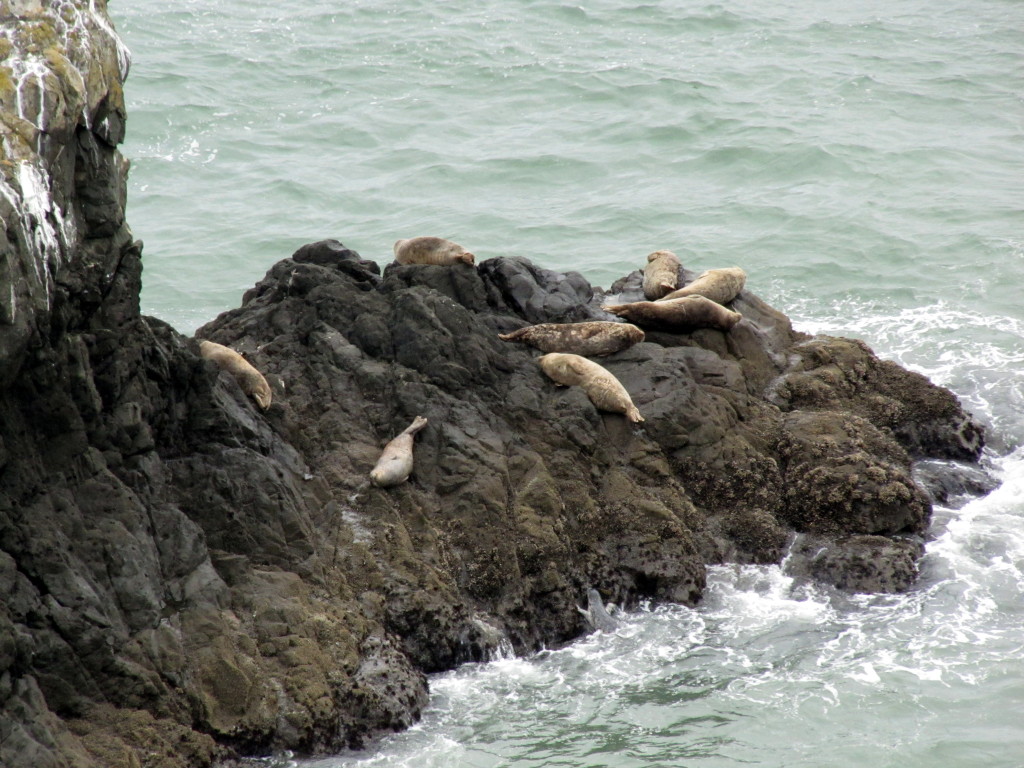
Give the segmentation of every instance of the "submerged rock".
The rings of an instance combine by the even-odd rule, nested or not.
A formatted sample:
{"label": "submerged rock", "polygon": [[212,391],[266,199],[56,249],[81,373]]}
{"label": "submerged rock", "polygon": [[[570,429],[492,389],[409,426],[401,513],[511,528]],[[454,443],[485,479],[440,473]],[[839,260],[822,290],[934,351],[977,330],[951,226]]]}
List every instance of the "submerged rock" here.
{"label": "submerged rock", "polygon": [[830,540],[812,536],[800,536],[794,544],[787,562],[787,572],[798,577],[809,578],[829,584],[843,591],[854,593],[895,593],[905,591],[915,584],[918,574],[917,562],[923,553],[924,548],[920,537],[890,537],[867,535],[853,535]]}
{"label": "submerged rock", "polygon": [[[125,123],[120,88],[128,62],[101,9],[83,1],[76,4],[81,29],[38,7],[3,23],[5,62],[34,60],[51,73],[34,81],[44,113],[19,113],[15,91],[0,77],[0,126],[9,162],[0,165],[0,214],[8,236],[0,242],[0,642],[0,763],[6,766],[207,766],[220,759],[289,749],[312,754],[366,745],[378,734],[413,724],[426,702],[426,674],[508,651],[525,653],[566,642],[587,630],[576,600],[590,586],[627,608],[641,599],[697,604],[710,561],[779,562],[794,531],[815,537],[812,573],[849,589],[897,589],[907,585],[931,503],[910,474],[912,459],[977,460],[983,435],[950,392],[877,357],[859,341],[796,334],[785,316],[744,289],[731,305],[744,319],[729,332],[648,333],[644,342],[602,359],[644,415],[642,426],[597,410],[579,388],[559,389],[538,370],[535,350],[502,342],[498,335],[534,323],[612,319],[599,306],[609,298],[576,273],[560,274],[514,258],[448,266],[376,265],[334,240],[310,244],[272,267],[242,301],[196,334],[242,352],[266,377],[273,403],[261,412],[232,376],[202,362],[197,342],[138,312],[142,252],[123,219],[126,164],[117,151]],[[416,440],[414,478],[388,490],[367,481],[384,443],[420,414],[429,421]],[[613,287],[627,302],[641,295],[637,272]],[[64,49],[64,60],[37,46],[40,39]]]}

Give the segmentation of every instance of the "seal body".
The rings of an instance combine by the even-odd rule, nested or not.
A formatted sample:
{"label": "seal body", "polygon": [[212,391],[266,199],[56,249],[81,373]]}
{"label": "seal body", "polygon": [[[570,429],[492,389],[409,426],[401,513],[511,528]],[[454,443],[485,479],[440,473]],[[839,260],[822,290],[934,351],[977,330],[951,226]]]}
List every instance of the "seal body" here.
{"label": "seal body", "polygon": [[271,405],[272,393],[269,385],[263,375],[240,354],[229,347],[207,340],[202,340],[199,344],[201,357],[215,362],[219,367],[232,375],[246,394],[254,399],[262,410],[266,410]]}
{"label": "seal body", "polygon": [[723,268],[707,270],[685,286],[665,295],[661,300],[668,300],[697,295],[703,296],[719,304],[725,304],[734,300],[745,285],[746,273],[742,268],[736,267]]}
{"label": "seal body", "polygon": [[409,426],[386,445],[379,459],[370,474],[371,482],[380,487],[390,487],[401,483],[407,480],[413,469],[413,451],[414,435],[427,425],[427,419],[418,415]]}
{"label": "seal body", "polygon": [[645,335],[641,329],[632,324],[607,321],[589,321],[576,323],[548,323],[529,326],[507,334],[500,334],[498,338],[508,341],[515,341],[529,344],[545,352],[565,352],[585,356],[605,356],[629,347],[643,340]]}
{"label": "seal body", "polygon": [[448,265],[459,263],[474,264],[475,256],[460,245],[444,238],[424,236],[396,241],[394,245],[394,253],[397,263],[405,265],[409,264]]}
{"label": "seal body", "polygon": [[681,262],[673,252],[666,250],[659,250],[647,255],[647,263],[643,272],[643,292],[646,299],[653,301],[661,298],[678,287],[679,270],[681,266]]}
{"label": "seal body", "polygon": [[564,353],[550,353],[540,357],[538,361],[545,374],[557,383],[566,386],[580,386],[598,409],[623,414],[632,422],[640,422],[645,421],[624,387],[610,372],[600,365],[576,354]]}
{"label": "seal body", "polygon": [[618,622],[609,614],[604,604],[598,591],[592,587],[587,591],[588,603],[586,610],[577,606],[577,610],[583,615],[592,629],[610,632],[614,630],[618,626]]}
{"label": "seal body", "polygon": [[718,303],[699,294],[675,299],[664,299],[654,302],[636,302],[618,305],[603,306],[603,309],[637,324],[644,328],[680,333],[689,332],[703,328],[712,328],[724,331],[731,330],[743,318],[741,314],[730,310]]}

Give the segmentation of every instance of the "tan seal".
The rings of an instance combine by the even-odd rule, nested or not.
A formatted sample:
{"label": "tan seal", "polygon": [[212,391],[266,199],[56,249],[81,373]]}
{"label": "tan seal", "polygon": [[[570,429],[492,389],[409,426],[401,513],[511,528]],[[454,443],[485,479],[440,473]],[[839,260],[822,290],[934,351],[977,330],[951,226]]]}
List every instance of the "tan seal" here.
{"label": "tan seal", "polygon": [[742,318],[741,314],[730,310],[718,303],[700,295],[695,295],[676,299],[664,299],[654,302],[637,302],[601,307],[605,310],[628,320],[644,328],[680,333],[693,331],[703,328],[712,328],[724,331],[731,330]]}
{"label": "tan seal", "polygon": [[271,405],[272,395],[270,387],[263,375],[240,354],[231,348],[208,340],[202,340],[199,344],[201,357],[215,362],[219,367],[232,375],[246,394],[254,399],[261,409],[266,410]]}
{"label": "tan seal", "polygon": [[678,287],[679,270],[681,266],[681,262],[673,252],[666,250],[659,250],[647,255],[647,264],[643,271],[643,292],[646,299],[654,301],[661,298]]}
{"label": "tan seal", "polygon": [[742,268],[735,267],[707,270],[685,286],[665,295],[661,300],[669,300],[698,295],[703,296],[715,302],[723,305],[734,300],[743,288],[745,284],[746,274]]}
{"label": "tan seal", "polygon": [[420,236],[396,241],[394,245],[394,253],[396,261],[400,264],[421,264],[446,266],[462,262],[470,265],[474,265],[474,255],[458,244],[443,238],[426,236]]}
{"label": "tan seal", "polygon": [[643,340],[645,335],[641,329],[632,324],[608,321],[589,321],[576,323],[549,323],[529,326],[498,337],[503,340],[527,343],[544,352],[564,352],[587,356],[604,356],[623,350]]}
{"label": "tan seal", "polygon": [[640,422],[645,421],[624,387],[610,372],[600,365],[576,354],[562,353],[550,353],[540,357],[538,361],[545,374],[557,383],[564,386],[580,386],[598,409],[623,414],[632,422]]}
{"label": "tan seal", "polygon": [[414,435],[427,425],[427,419],[418,415],[407,428],[392,440],[388,442],[374,468],[370,473],[370,480],[379,487],[390,487],[401,483],[407,480],[413,469],[413,451]]}

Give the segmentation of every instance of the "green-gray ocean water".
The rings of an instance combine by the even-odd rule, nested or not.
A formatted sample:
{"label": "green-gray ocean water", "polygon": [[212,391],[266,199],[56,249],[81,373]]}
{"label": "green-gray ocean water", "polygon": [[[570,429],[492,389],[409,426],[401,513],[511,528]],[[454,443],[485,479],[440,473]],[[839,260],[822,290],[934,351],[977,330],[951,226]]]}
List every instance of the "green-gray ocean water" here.
{"label": "green-gray ocean water", "polygon": [[536,658],[469,667],[432,679],[433,703],[422,724],[373,751],[330,758],[323,766],[928,766],[1024,766],[1024,239],[1024,3],[1014,0],[632,2],[609,0],[571,4],[501,0],[472,3],[297,0],[290,2],[114,2],[109,10],[133,55],[128,100],[129,222],[145,244],[143,308],[188,333],[229,307],[274,263],[305,242],[331,237],[384,264],[397,238],[429,233],[454,238],[479,256],[524,255],[551,269],[575,269],[605,288],[659,247],[674,250],[691,270],[739,264],[748,272],[748,288],[792,316],[802,330],[862,337],[878,352],[950,386],[990,431],[989,466],[1005,480],[999,490],[958,510],[938,508],[919,587],[906,596],[847,597],[793,582],[781,568],[715,568],[706,602],[696,611],[667,607],[631,614],[618,630]]}

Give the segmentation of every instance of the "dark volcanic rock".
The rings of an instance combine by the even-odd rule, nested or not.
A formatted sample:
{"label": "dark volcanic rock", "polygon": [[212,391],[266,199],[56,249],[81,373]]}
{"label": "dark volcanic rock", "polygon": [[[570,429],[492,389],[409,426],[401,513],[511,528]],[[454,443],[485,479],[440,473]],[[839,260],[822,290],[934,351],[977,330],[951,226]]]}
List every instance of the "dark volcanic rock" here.
{"label": "dark volcanic rock", "polygon": [[788,572],[830,584],[843,591],[857,593],[893,593],[905,591],[913,585],[918,575],[917,562],[924,550],[920,539],[859,535],[826,540],[815,537],[802,537],[794,544],[787,566]]}
{"label": "dark volcanic rock", "polygon": [[788,414],[783,423],[784,434],[780,447],[784,465],[784,515],[797,530],[819,533],[843,533],[888,534],[923,531],[929,519],[930,505],[926,495],[911,479],[909,458],[897,444],[866,420],[848,413],[794,411]]}
{"label": "dark volcanic rock", "polygon": [[930,459],[916,462],[914,466],[914,478],[928,493],[934,503],[950,506],[958,508],[972,498],[984,495],[995,489],[999,485],[994,477],[977,465],[948,460]]}
{"label": "dark volcanic rock", "polygon": [[488,285],[491,304],[497,309],[510,311],[532,324],[551,322],[579,322],[591,320],[612,320],[617,319],[591,303],[596,293],[583,276],[576,272],[560,273],[539,267],[522,258],[495,258],[479,264],[479,272]]}
{"label": "dark volcanic rock", "polygon": [[798,408],[808,410],[846,410],[863,416],[877,426],[891,431],[912,456],[976,461],[983,445],[982,429],[964,413],[956,397],[948,390],[935,386],[920,374],[909,372],[892,362],[878,359],[862,341],[831,337],[816,337],[794,347],[795,358],[786,371],[773,385],[773,400],[785,409]]}
{"label": "dark volcanic rock", "polygon": [[[777,562],[798,530],[809,574],[845,588],[889,591],[909,584],[930,502],[911,476],[911,458],[977,460],[982,434],[948,391],[875,356],[860,342],[795,334],[787,318],[745,290],[731,305],[745,317],[731,332],[651,333],[645,342],[601,361],[628,389],[647,421],[638,426],[597,410],[579,388],[559,389],[540,373],[534,350],[500,341],[497,334],[529,323],[605,319],[601,294],[576,273],[559,274],[519,259],[491,259],[477,267],[389,266],[383,271],[333,239],[310,244],[272,267],[242,301],[198,332],[241,352],[268,377],[275,403],[261,413],[232,377],[199,357],[197,342],[138,312],[142,252],[124,221],[125,163],[115,148],[125,129],[121,87],[128,60],[83,0],[76,26],[44,5],[0,22],[0,55],[48,68],[38,99],[17,99],[17,77],[0,80],[0,130],[9,155],[0,166],[0,256],[0,634],[0,762],[5,766],[207,766],[220,758],[288,749],[311,753],[364,746],[378,734],[413,724],[426,702],[426,673],[490,657],[500,648],[524,653],[570,640],[587,630],[577,608],[591,586],[621,606],[646,599],[697,603],[708,561]],[[413,479],[386,491],[366,479],[384,444],[419,414],[430,420],[416,439]],[[624,295],[636,287],[633,274],[615,286]]]}

